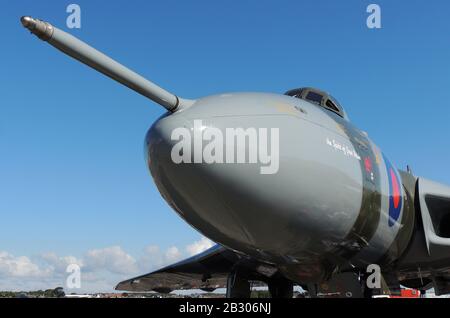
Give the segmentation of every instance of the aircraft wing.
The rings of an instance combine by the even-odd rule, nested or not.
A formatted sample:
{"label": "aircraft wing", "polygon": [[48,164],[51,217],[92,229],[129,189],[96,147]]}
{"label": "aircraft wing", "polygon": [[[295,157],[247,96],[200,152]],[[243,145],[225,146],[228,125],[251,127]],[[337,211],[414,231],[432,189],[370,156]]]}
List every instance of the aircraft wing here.
{"label": "aircraft wing", "polygon": [[215,245],[209,249],[199,254],[182,261],[147,274],[143,275],[121,282],[116,286],[115,290],[132,291],[152,291],[168,293],[173,290],[200,289],[211,291],[217,288],[225,288],[227,277],[232,268],[240,258],[237,254],[219,245]]}

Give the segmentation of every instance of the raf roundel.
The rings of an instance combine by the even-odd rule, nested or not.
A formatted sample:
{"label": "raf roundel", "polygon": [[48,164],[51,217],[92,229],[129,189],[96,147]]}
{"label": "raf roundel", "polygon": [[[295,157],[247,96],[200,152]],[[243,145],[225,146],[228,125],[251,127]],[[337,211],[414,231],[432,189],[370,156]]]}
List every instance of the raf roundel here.
{"label": "raf roundel", "polygon": [[392,165],[386,157],[384,156],[389,183],[389,218],[388,225],[391,227],[396,223],[400,215],[402,207],[403,201],[403,195],[402,191],[401,180],[396,169]]}

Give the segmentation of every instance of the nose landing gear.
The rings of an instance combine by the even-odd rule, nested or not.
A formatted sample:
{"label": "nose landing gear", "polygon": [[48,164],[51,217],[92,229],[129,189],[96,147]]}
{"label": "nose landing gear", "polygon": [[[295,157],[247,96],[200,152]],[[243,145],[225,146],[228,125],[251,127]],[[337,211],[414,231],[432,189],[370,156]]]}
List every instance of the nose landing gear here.
{"label": "nose landing gear", "polygon": [[250,298],[251,291],[250,287],[250,283],[249,281],[242,272],[237,270],[233,270],[229,275],[227,281],[226,298]]}
{"label": "nose landing gear", "polygon": [[[226,298],[250,298],[251,292],[251,288],[249,280],[247,275],[241,271],[237,270],[233,270],[229,275],[227,281]],[[272,298],[293,298],[293,282],[283,277],[277,277],[271,279],[267,281],[269,292]]]}
{"label": "nose landing gear", "polygon": [[293,282],[284,278],[280,278],[278,279],[274,279],[268,282],[268,287],[272,298],[293,298]]}

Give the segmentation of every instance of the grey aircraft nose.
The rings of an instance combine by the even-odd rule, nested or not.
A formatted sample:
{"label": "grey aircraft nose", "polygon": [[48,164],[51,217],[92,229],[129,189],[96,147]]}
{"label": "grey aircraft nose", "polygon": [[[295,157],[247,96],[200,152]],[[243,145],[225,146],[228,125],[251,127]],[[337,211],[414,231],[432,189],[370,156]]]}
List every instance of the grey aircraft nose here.
{"label": "grey aircraft nose", "polygon": [[156,184],[163,197],[183,219],[206,236],[220,243],[235,247],[253,242],[252,235],[242,221],[243,214],[236,210],[230,198],[242,203],[242,195],[246,195],[232,181],[222,177],[233,170],[231,165],[221,164],[194,163],[194,153],[191,154],[191,163],[175,163],[172,157],[172,150],[179,141],[171,139],[173,132],[182,127],[191,133],[191,145],[194,146],[194,121],[187,119],[181,114],[174,114],[159,119],[149,130],[146,137],[146,151],[149,168]]}
{"label": "grey aircraft nose", "polygon": [[[228,99],[226,105],[209,98],[207,105],[201,103],[185,110],[160,118],[150,129],[146,138],[147,152],[149,168],[156,183],[165,200],[190,224],[206,236],[225,246],[251,255],[256,252],[268,259],[279,261],[278,255],[288,256],[296,260],[308,257],[319,251],[324,252],[341,243],[349,232],[359,213],[362,195],[361,171],[358,162],[340,155],[330,156],[330,149],[326,142],[327,138],[345,141],[342,137],[311,122],[300,118],[271,113],[267,96],[261,96],[260,106],[253,104],[248,108],[238,103],[248,97],[238,98],[232,102]],[[180,128],[189,132],[192,147],[194,147],[194,134],[208,128],[215,128],[225,133],[228,128],[254,129],[259,133],[261,129],[266,129],[270,141],[271,129],[278,129],[278,170],[272,174],[261,174],[262,162],[250,163],[175,163],[171,155],[172,151],[181,139],[173,139],[172,133]],[[240,150],[248,151],[253,146],[249,143]],[[273,233],[277,233],[277,240],[273,240]],[[309,113],[314,114],[312,108]]]}

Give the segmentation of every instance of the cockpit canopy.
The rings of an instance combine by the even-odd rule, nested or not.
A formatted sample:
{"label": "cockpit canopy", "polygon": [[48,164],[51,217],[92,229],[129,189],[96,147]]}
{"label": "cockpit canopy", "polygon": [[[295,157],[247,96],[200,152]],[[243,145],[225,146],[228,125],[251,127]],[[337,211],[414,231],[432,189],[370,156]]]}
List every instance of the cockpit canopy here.
{"label": "cockpit canopy", "polygon": [[303,88],[299,88],[290,90],[285,93],[286,95],[302,99],[307,101],[318,105],[337,114],[342,117],[348,120],[348,118],[345,111],[339,103],[334,97],[327,93],[323,91],[314,88],[308,87]]}

